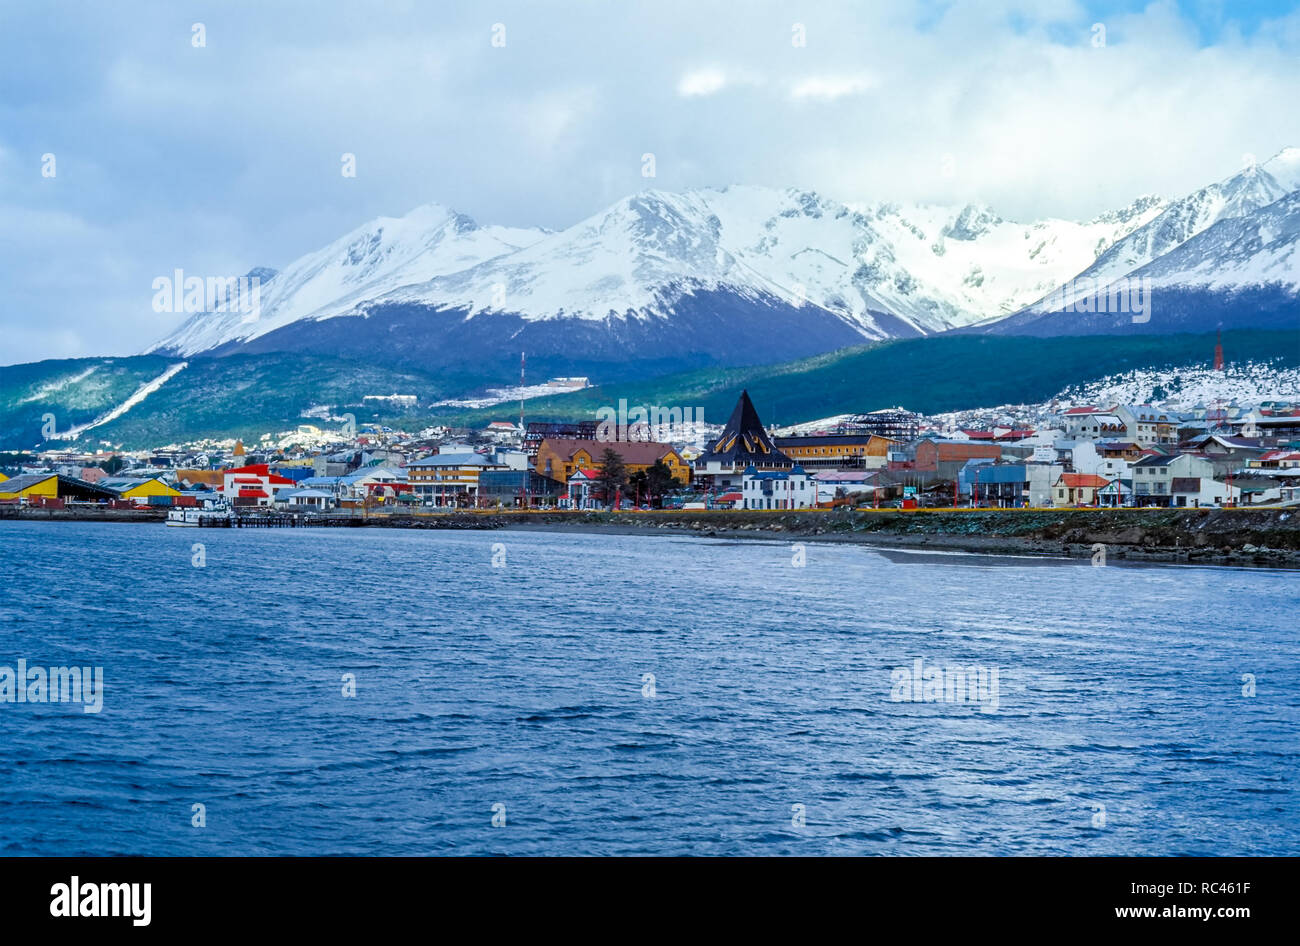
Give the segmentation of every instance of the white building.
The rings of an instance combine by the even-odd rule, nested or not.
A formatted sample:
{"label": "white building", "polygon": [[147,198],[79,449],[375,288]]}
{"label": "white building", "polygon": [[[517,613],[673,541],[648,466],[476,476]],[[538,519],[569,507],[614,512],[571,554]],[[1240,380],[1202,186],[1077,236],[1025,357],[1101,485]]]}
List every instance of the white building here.
{"label": "white building", "polygon": [[1229,487],[1226,483],[1203,476],[1201,477],[1175,477],[1171,479],[1170,494],[1172,507],[1183,507],[1219,506],[1230,502],[1236,504],[1241,502],[1241,490],[1235,486]]}
{"label": "white building", "polygon": [[300,488],[298,483],[290,479],[271,473],[267,464],[258,464],[223,470],[223,481],[220,491],[226,501],[234,505],[271,506],[281,493],[294,491]]}
{"label": "white building", "polygon": [[1053,486],[1064,471],[1064,467],[1056,463],[1026,462],[1024,465],[1026,481],[1026,491],[1025,502],[1032,507],[1044,507],[1052,505],[1052,492]]}
{"label": "white building", "polygon": [[816,504],[816,484],[800,465],[795,465],[792,470],[768,471],[759,471],[753,466],[747,467],[742,476],[743,509],[789,509],[810,508]]}
{"label": "white building", "polygon": [[275,501],[290,511],[298,509],[308,509],[316,511],[323,511],[335,508],[337,501],[336,497],[331,492],[320,489],[306,488],[280,494]]}
{"label": "white building", "polygon": [[1118,478],[1129,479],[1131,475],[1129,462],[1122,457],[1112,456],[1104,456],[1097,451],[1094,441],[1082,441],[1075,444],[1072,450],[1072,465],[1075,472],[1102,476],[1110,481]]}
{"label": "white building", "polygon": [[1067,440],[1097,440],[1125,436],[1127,431],[1127,426],[1123,420],[1112,411],[1090,408],[1075,408],[1068,411],[1062,417],[1065,436]]}
{"label": "white building", "polygon": [[1176,443],[1176,434],[1179,421],[1177,416],[1148,405],[1120,406],[1115,409],[1114,414],[1125,426],[1124,438],[1144,446]]}

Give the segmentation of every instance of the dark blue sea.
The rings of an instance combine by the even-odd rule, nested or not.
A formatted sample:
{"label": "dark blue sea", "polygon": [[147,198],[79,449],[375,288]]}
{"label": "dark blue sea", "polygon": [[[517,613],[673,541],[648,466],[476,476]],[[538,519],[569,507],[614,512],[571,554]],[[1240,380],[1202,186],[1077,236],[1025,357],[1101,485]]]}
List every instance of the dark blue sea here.
{"label": "dark blue sea", "polygon": [[[1300,573],[1181,566],[1141,567],[959,555],[904,555],[841,544],[792,544],[685,537],[380,530],[197,530],[138,524],[0,522],[0,666],[102,666],[102,711],[74,703],[0,702],[0,855],[895,854],[1235,855],[1300,853]],[[909,689],[917,663],[946,672],[942,687]],[[948,687],[967,668],[980,687]]]}

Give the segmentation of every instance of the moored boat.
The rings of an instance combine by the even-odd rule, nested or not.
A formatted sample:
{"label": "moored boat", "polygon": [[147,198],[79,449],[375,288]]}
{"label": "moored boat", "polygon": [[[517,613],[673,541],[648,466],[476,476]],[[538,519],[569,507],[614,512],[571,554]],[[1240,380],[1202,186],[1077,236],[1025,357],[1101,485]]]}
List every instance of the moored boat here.
{"label": "moored boat", "polygon": [[204,524],[203,520],[225,519],[229,517],[229,510],[223,506],[213,506],[201,507],[192,506],[188,507],[175,507],[169,510],[165,524],[170,527],[198,527]]}

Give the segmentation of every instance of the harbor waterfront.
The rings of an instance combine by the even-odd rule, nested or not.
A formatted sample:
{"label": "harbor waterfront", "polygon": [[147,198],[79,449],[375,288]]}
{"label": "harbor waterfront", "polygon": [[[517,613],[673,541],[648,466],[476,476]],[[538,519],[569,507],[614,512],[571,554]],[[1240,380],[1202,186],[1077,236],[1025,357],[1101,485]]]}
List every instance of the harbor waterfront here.
{"label": "harbor waterfront", "polygon": [[545,530],[301,529],[215,530],[7,520],[0,522],[2,667],[102,667],[99,712],[52,701],[0,702],[0,833],[5,854],[925,854],[1268,855],[1300,853],[1300,825],[1295,821],[1300,654],[1295,573],[1279,569],[1152,565],[895,550],[780,536],[771,541]]}
{"label": "harbor waterfront", "polygon": [[[999,554],[1094,558],[1099,545],[1115,558],[1138,561],[1300,568],[1300,519],[1294,508],[1208,509],[987,509],[927,510],[851,509],[843,507],[833,510],[590,511],[551,512],[496,510],[415,513],[366,510],[339,510],[326,514],[255,512],[216,515],[185,509],[186,525],[208,528],[361,527],[406,529],[469,530],[522,529],[649,535],[671,532],[730,538],[767,538],[782,536],[822,541],[944,549]],[[120,510],[88,507],[0,509],[0,517],[49,522],[79,521],[176,525],[177,510]]]}

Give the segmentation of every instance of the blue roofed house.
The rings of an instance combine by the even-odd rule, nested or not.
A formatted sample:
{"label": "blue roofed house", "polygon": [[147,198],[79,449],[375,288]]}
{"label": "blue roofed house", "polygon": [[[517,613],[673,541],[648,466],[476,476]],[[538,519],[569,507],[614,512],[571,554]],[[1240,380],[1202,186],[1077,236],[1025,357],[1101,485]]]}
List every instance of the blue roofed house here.
{"label": "blue roofed house", "polygon": [[401,473],[385,467],[365,468],[349,474],[333,476],[312,476],[298,482],[298,486],[304,489],[325,491],[333,495],[336,504],[363,502],[372,494],[395,496],[404,486],[405,478]]}
{"label": "blue roofed house", "polygon": [[277,496],[277,504],[281,504],[291,511],[324,511],[335,508],[338,503],[338,498],[332,491],[313,488],[305,488],[283,493]]}
{"label": "blue roofed house", "polygon": [[963,495],[974,496],[976,504],[987,503],[1001,507],[1019,507],[1028,499],[1029,479],[1025,463],[1004,464],[991,462],[984,458],[971,458],[961,469],[959,475],[959,486]]}
{"label": "blue roofed house", "polygon": [[796,464],[790,470],[771,470],[761,471],[752,465],[746,468],[742,475],[742,509],[789,509],[810,508],[816,504],[816,483],[806,472],[801,465]]}

